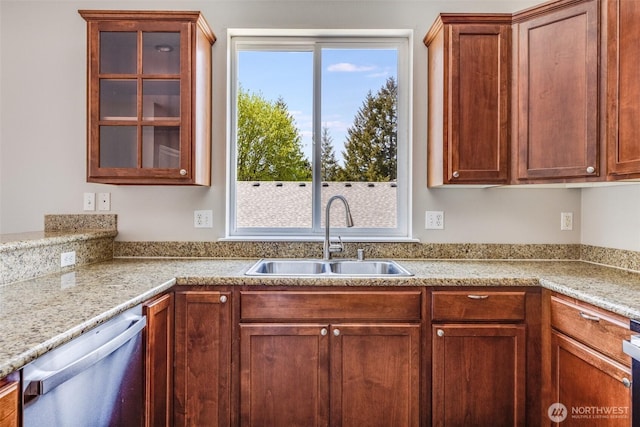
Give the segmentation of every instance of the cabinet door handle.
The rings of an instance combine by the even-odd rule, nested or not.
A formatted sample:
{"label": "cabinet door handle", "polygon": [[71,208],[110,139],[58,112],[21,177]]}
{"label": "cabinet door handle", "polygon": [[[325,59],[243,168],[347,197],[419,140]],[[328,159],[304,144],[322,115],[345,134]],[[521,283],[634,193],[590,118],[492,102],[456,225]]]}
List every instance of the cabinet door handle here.
{"label": "cabinet door handle", "polygon": [[467,298],[478,300],[482,299],[486,299],[490,296],[488,295],[480,295],[470,294],[466,296],[469,297]]}
{"label": "cabinet door handle", "polygon": [[452,174],[453,178],[459,178],[460,174],[458,171],[454,171]]}
{"label": "cabinet door handle", "polygon": [[187,174],[187,170],[185,169],[181,169],[179,172],[181,176],[186,176]]}
{"label": "cabinet door handle", "polygon": [[226,295],[221,295],[219,299],[221,303],[226,303],[228,299]]}
{"label": "cabinet door handle", "polygon": [[600,321],[600,318],[596,316],[592,315],[590,315],[581,311],[580,310],[579,314],[583,319],[591,321],[598,322]]}
{"label": "cabinet door handle", "polygon": [[623,385],[627,388],[631,388],[632,383],[629,379],[625,377],[621,381]]}
{"label": "cabinet door handle", "polygon": [[340,335],[340,330],[338,329],[334,329],[333,331],[333,335],[337,337],[338,336]]}
{"label": "cabinet door handle", "polygon": [[437,329],[436,333],[438,337],[443,337],[445,335],[444,330],[440,329]]}
{"label": "cabinet door handle", "polygon": [[321,336],[326,336],[328,332],[327,328],[322,328],[320,332]]}
{"label": "cabinet door handle", "polygon": [[586,172],[589,174],[593,174],[595,172],[595,168],[593,166],[589,166],[586,168]]}

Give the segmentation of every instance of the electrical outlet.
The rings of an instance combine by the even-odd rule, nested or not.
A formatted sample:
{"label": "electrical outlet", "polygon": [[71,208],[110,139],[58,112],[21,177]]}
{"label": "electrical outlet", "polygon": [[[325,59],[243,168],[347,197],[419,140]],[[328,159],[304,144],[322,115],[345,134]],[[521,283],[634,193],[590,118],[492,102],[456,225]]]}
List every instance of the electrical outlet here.
{"label": "electrical outlet", "polygon": [[61,254],[61,267],[65,267],[75,265],[76,261],[76,255],[75,251],[69,251],[71,252],[66,252]]}
{"label": "electrical outlet", "polygon": [[560,229],[563,231],[568,231],[573,230],[573,216],[572,212],[561,212],[561,224]]}
{"label": "electrical outlet", "polygon": [[425,220],[425,229],[444,229],[444,211],[426,211]]}
{"label": "electrical outlet", "polygon": [[83,204],[83,210],[86,211],[94,211],[95,209],[95,193],[84,193]]}
{"label": "electrical outlet", "polygon": [[194,228],[213,228],[212,221],[212,210],[195,210],[194,213]]}
{"label": "electrical outlet", "polygon": [[110,193],[98,193],[98,210],[103,211],[110,211],[110,206],[111,202],[110,197]]}

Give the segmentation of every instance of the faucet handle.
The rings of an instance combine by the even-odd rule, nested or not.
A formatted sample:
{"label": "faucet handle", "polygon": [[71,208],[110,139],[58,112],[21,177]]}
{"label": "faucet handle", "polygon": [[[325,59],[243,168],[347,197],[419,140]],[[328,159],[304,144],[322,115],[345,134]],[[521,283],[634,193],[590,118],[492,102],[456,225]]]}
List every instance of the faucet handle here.
{"label": "faucet handle", "polygon": [[333,253],[334,252],[341,252],[344,250],[344,246],[340,236],[338,236],[338,242],[336,243],[329,243],[329,252]]}

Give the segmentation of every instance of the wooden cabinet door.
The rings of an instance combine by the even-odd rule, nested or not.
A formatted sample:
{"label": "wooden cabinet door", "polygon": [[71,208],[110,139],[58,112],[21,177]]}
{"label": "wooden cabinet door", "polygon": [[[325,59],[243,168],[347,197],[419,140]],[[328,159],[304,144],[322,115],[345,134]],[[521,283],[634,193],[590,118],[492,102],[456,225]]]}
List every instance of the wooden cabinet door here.
{"label": "wooden cabinet door", "polygon": [[451,111],[449,112],[450,122],[448,151],[448,164],[446,179],[451,183],[506,183],[508,176],[509,119],[510,45],[510,25],[470,25],[452,25],[450,47],[450,66],[449,87]]}
{"label": "wooden cabinet door", "polygon": [[231,314],[230,293],[209,291],[185,291],[175,293],[175,366],[174,389],[174,426],[226,426],[230,424],[230,411],[229,407],[231,359]]}
{"label": "wooden cabinet door", "polygon": [[638,77],[638,64],[640,60],[640,2],[633,0],[606,0],[606,29],[607,68],[606,73],[608,174],[614,179],[640,177],[640,115],[640,81]]}
{"label": "wooden cabinet door", "polygon": [[518,23],[518,56],[517,77],[518,101],[517,180],[565,180],[573,178],[597,177],[600,173],[599,159],[598,114],[598,47],[598,1],[588,0],[572,6],[550,11],[541,15],[535,13],[532,18]]}
{"label": "wooden cabinet door", "polygon": [[420,422],[419,406],[420,382],[420,324],[341,324],[331,326],[331,425],[347,427],[419,426]]}
{"label": "wooden cabinet door", "polygon": [[526,366],[526,334],[524,325],[505,324],[444,324],[433,325],[432,356],[432,379],[433,385],[432,426],[461,426],[466,425],[485,426],[525,426]]}
{"label": "wooden cabinet door", "polygon": [[147,319],[147,325],[145,334],[145,425],[151,427],[170,426],[172,422],[171,407],[172,396],[173,354],[172,324],[173,320],[173,294],[166,294],[143,305],[144,313]]}
{"label": "wooden cabinet door", "polygon": [[19,407],[19,382],[5,379],[0,379],[0,427],[18,427],[20,418]]}
{"label": "wooden cabinet door", "polygon": [[328,324],[240,324],[240,425],[244,427],[253,426],[283,426],[316,427],[329,425],[328,414],[329,397],[328,374],[329,363],[328,358],[329,345]]}
{"label": "wooden cabinet door", "polygon": [[497,184],[506,183],[508,179],[510,120],[509,98],[511,66],[511,15],[480,15],[441,14],[425,38],[429,51],[429,155],[428,186],[447,184]]}
{"label": "wooden cabinet door", "polygon": [[[549,405],[556,403],[565,405],[558,410],[567,411],[564,421],[554,425],[630,426],[631,420],[631,392],[630,386],[631,373],[629,368],[566,336],[553,331],[551,335],[551,349],[552,397],[553,401]],[[564,414],[556,412],[557,417]]]}

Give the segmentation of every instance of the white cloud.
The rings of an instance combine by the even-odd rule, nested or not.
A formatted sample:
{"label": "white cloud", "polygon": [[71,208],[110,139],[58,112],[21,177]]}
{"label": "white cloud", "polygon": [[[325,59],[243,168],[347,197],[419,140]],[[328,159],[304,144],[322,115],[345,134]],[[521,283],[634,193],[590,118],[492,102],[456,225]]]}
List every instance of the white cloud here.
{"label": "white cloud", "polygon": [[337,64],[332,64],[328,66],[327,70],[330,72],[365,72],[374,70],[377,67],[373,66],[368,66],[358,65],[350,63],[335,63]]}

